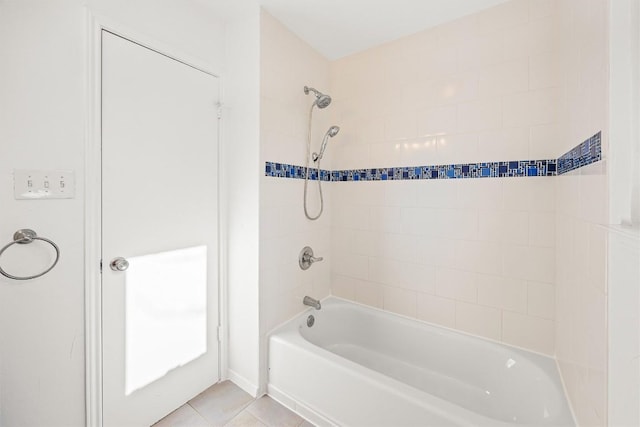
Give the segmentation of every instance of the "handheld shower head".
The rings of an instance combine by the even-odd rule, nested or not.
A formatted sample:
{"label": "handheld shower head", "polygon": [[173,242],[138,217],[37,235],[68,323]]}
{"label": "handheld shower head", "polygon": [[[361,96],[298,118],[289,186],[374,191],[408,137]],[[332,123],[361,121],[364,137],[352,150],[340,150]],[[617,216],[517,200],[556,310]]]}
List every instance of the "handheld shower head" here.
{"label": "handheld shower head", "polygon": [[333,138],[334,137],[338,134],[340,129],[339,127],[334,125],[335,126],[331,126],[325,134],[321,145],[320,152],[319,154],[314,153],[313,157],[313,161],[316,162],[321,159],[322,159],[328,142],[329,137]]}
{"label": "handheld shower head", "polygon": [[316,99],[314,103],[314,105],[319,106],[317,107],[321,109],[325,108],[330,105],[332,98],[328,95],[326,95],[311,87],[305,86],[304,87],[304,93],[308,95],[310,91],[313,92],[316,97]]}

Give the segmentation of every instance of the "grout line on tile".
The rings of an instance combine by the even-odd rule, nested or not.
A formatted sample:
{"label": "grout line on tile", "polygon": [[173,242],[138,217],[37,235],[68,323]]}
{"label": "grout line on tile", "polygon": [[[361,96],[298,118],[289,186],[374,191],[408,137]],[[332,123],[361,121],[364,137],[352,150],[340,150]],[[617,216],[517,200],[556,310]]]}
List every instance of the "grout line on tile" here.
{"label": "grout line on tile", "polygon": [[244,415],[248,415],[258,421],[259,424],[265,427],[272,427],[267,424],[266,424],[260,419],[254,415],[249,412],[248,412],[246,408],[244,408],[230,420],[224,426],[228,426],[233,423],[234,420]]}
{"label": "grout line on tile", "polygon": [[[229,423],[247,409],[256,399],[254,398],[253,400],[248,402],[243,406],[241,408],[227,423],[228,424]],[[204,419],[206,420],[208,425],[214,427],[205,416],[205,415],[199,412],[195,407],[191,405],[189,400],[189,402],[185,403],[190,406],[194,411]]]}
{"label": "grout line on tile", "polygon": [[199,416],[205,420],[208,426],[213,426],[205,416],[201,413],[193,406],[189,403],[191,402],[188,402],[184,405],[187,405],[193,409]]}

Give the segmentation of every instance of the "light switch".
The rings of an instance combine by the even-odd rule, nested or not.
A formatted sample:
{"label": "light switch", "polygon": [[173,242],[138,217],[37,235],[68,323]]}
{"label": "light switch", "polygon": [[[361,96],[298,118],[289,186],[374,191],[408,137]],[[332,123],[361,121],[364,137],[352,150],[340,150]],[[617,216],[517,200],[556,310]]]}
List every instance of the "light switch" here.
{"label": "light switch", "polygon": [[14,195],[15,199],[62,199],[75,197],[75,175],[74,171],[54,170],[14,170]]}

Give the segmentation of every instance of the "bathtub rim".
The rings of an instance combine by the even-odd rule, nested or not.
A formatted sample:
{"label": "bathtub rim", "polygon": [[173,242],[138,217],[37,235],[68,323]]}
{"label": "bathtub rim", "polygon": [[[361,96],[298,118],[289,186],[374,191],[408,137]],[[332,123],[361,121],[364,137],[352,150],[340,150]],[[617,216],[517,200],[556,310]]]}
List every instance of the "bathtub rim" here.
{"label": "bathtub rim", "polygon": [[[531,353],[544,358],[551,359],[556,362],[556,367],[559,372],[559,367],[555,356],[543,353],[513,344],[504,342],[491,338],[480,335],[476,335],[472,333],[447,326],[412,317],[391,311],[382,309],[378,307],[368,305],[341,297],[333,295],[329,295],[319,300],[323,303],[328,300],[337,300],[341,302],[358,306],[364,309],[372,310],[381,313],[399,317],[405,320],[411,321],[433,327],[440,328],[453,333],[475,338],[479,339],[503,346],[526,352]],[[274,327],[266,333],[267,341],[274,334],[280,330],[284,330],[289,323],[300,317],[301,318],[313,314],[317,311],[312,308],[308,308],[303,311],[299,312],[293,316]]]}

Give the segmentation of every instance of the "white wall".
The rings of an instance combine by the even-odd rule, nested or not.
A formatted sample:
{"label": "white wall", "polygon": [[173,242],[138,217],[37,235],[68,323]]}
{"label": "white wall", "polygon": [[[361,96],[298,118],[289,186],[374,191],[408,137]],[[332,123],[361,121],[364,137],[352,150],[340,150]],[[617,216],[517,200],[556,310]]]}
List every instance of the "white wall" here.
{"label": "white wall", "polygon": [[148,36],[160,45],[165,45],[187,57],[197,58],[210,67],[213,72],[221,75],[224,70],[225,47],[224,42],[224,23],[225,17],[219,15],[203,6],[194,0],[183,1],[177,0],[86,0],[87,7],[93,15],[114,22],[120,27]]}
{"label": "white wall", "polygon": [[640,96],[638,89],[640,82],[640,4],[633,0],[617,0],[610,3],[609,23],[610,27],[609,51],[610,59],[610,100],[609,119],[610,123],[609,190],[609,220],[607,248],[608,256],[607,272],[608,334],[608,425],[615,426],[640,425],[640,311],[640,293],[638,287],[640,280],[640,171]]}
{"label": "white wall", "polygon": [[[2,208],[0,242],[8,242],[17,228],[29,227],[57,242],[62,250],[61,261],[51,273],[39,279],[19,283],[0,277],[0,381],[3,385],[0,400],[0,426],[81,426],[85,423],[84,398],[84,155],[86,132],[86,39],[87,33],[86,10],[81,0],[9,0],[0,2],[0,57],[5,58],[0,72],[0,144],[2,151],[0,158],[0,204]],[[224,59],[223,28],[216,16],[204,8],[188,2],[114,1],[91,0],[89,9],[175,50],[200,59],[216,71],[221,71]],[[13,199],[12,171],[14,169],[67,169],[76,171],[77,194],[75,199],[52,201],[17,201]],[[23,264],[6,266],[17,272],[34,271],[26,255]]]}
{"label": "white wall", "polygon": [[[62,254],[60,262],[52,272],[42,278],[26,282],[16,282],[0,277],[0,339],[2,396],[0,402],[2,410],[0,422],[3,426],[79,426],[84,424],[84,384],[83,201],[83,151],[85,134],[84,49],[84,13],[80,1],[25,1],[0,3],[0,55],[5,59],[0,70],[0,140],[2,151],[0,158],[0,198],[2,207],[1,236],[2,245],[9,242],[14,231],[27,226],[59,244]],[[21,169],[40,168],[76,170],[77,196],[74,200],[45,201],[17,201],[13,199],[13,168]],[[34,272],[25,251],[24,265],[3,265],[8,271]]]}
{"label": "white wall", "polygon": [[557,194],[556,235],[557,239],[556,354],[568,395],[580,426],[602,426],[607,424],[607,269],[607,233],[603,225],[609,224],[608,211],[609,129],[608,117],[609,99],[609,53],[608,49],[609,31],[609,0],[562,0],[557,3],[560,53],[563,60],[563,71],[566,84],[566,108],[562,110],[563,153],[597,132],[602,131],[603,161],[570,172],[556,178]]}
{"label": "white wall", "polygon": [[609,175],[610,203],[610,223],[640,226],[640,118],[640,96],[638,92],[640,88],[640,6],[636,0],[618,0],[610,3],[610,37],[609,41],[610,59],[610,106],[609,110],[610,130],[610,139],[616,143],[611,148],[609,157],[610,171]]}
{"label": "white wall", "polygon": [[609,246],[608,269],[608,308],[609,312],[608,323],[609,344],[608,353],[608,422],[611,427],[640,425],[640,290],[638,286],[640,282],[640,232],[620,229],[610,231],[608,242]]}
{"label": "white wall", "polygon": [[[502,178],[333,183],[332,211],[332,292],[338,296],[548,354],[554,355],[555,205],[553,177],[531,177],[523,178]],[[558,122],[564,99],[563,82],[557,74],[558,60],[555,48],[555,2],[517,0],[331,63],[332,94],[335,98],[335,120],[344,130],[333,152],[333,169],[347,169],[556,158],[562,151]]]}
{"label": "white wall", "polygon": [[231,20],[226,27],[227,72],[224,81],[224,114],[223,127],[226,141],[224,159],[225,175],[228,204],[227,212],[228,278],[229,377],[253,396],[258,393],[260,356],[259,339],[260,324],[259,315],[259,247],[260,223],[259,190],[261,165],[259,161],[260,145],[259,109],[260,95],[260,22],[259,7]]}

